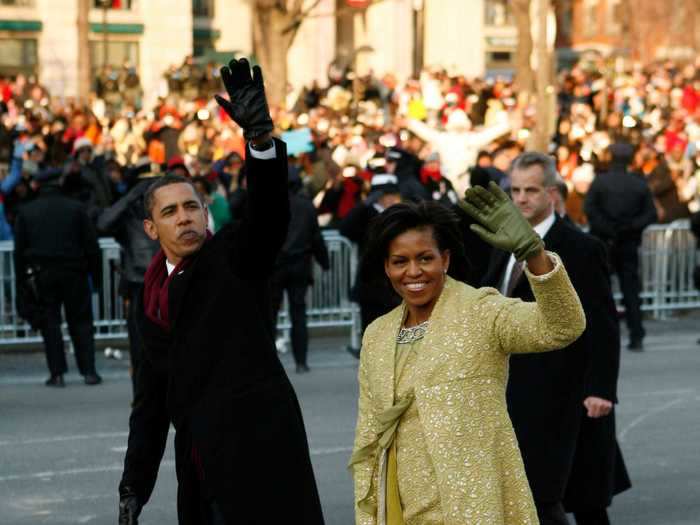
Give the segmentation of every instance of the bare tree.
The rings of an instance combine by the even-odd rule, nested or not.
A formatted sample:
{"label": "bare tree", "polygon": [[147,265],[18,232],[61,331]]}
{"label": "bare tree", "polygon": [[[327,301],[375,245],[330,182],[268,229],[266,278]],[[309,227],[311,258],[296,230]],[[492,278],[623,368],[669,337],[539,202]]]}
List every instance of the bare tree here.
{"label": "bare tree", "polygon": [[533,48],[533,42],[531,34],[532,23],[530,17],[530,6],[531,0],[512,0],[511,4],[514,14],[518,37],[518,43],[516,51],[516,81],[519,87],[520,91],[526,99],[534,92],[535,80],[530,61]]}
{"label": "bare tree", "polygon": [[[88,34],[89,28],[89,20],[88,20],[90,4],[90,0],[78,0],[77,32],[78,40],[78,57],[78,96],[86,102],[90,92],[90,67],[89,44]],[[106,31],[106,27],[102,29]]]}
{"label": "bare tree", "polygon": [[287,61],[287,54],[303,21],[314,8],[319,4],[320,0],[307,1],[305,6],[304,0],[253,0],[253,36],[256,56],[264,72],[268,99],[272,105],[284,105],[288,80]]}

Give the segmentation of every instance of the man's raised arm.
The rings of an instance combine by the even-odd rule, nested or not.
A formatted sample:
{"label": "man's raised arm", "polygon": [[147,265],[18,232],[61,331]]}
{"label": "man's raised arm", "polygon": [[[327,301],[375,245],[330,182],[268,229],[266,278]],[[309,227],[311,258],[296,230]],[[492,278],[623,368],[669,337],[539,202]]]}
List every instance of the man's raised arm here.
{"label": "man's raised arm", "polygon": [[234,252],[234,265],[253,278],[266,277],[272,270],[278,254],[286,238],[290,215],[287,185],[287,164],[286,145],[282,141],[272,138],[273,125],[269,112],[261,69],[255,65],[251,70],[247,60],[243,58],[231,62],[221,69],[221,76],[229,96],[229,100],[215,94],[216,101],[242,129],[247,142],[246,164],[248,187],[248,199],[242,227]]}

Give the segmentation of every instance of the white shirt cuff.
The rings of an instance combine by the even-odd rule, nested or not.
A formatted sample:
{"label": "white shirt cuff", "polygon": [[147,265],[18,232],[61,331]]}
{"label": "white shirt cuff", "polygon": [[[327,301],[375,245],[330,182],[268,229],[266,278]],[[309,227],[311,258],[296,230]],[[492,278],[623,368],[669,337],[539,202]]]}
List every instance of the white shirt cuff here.
{"label": "white shirt cuff", "polygon": [[268,160],[276,158],[276,147],[274,141],[271,141],[271,146],[263,151],[258,151],[253,148],[249,146],[249,150],[252,156],[257,159],[262,160]]}

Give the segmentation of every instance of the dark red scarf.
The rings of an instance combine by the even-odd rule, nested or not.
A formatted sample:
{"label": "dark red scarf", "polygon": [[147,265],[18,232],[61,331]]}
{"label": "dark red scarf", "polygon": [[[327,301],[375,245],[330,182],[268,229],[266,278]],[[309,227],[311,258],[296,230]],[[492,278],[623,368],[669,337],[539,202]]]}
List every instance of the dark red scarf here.
{"label": "dark red scarf", "polygon": [[[166,331],[170,331],[170,324],[168,300],[169,296],[169,286],[173,277],[186,268],[192,262],[192,257],[185,257],[178,263],[172,272],[168,276],[166,262],[166,256],[161,248],[153,257],[146,272],[144,279],[144,296],[143,298],[145,315],[154,323]],[[207,229],[206,236],[206,242],[212,237],[211,233]]]}

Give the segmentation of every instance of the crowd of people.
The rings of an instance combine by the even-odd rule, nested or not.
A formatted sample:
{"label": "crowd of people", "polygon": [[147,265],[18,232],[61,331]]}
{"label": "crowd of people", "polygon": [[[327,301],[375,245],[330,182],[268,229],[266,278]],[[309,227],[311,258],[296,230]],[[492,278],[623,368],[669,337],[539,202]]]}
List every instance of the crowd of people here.
{"label": "crowd of people", "polygon": [[[472,80],[431,69],[400,85],[391,75],[358,77],[347,71],[331,78],[331,86],[305,88],[290,109],[268,108],[261,71],[243,59],[199,76],[191,60],[167,73],[168,88],[152,111],[141,109],[135,73],[126,67],[122,77],[107,69],[105,80],[117,82],[123,97],[109,101],[105,82],[89,105],[57,100],[35,83],[3,80],[0,149],[9,165],[2,182],[3,239],[14,239],[18,283],[29,297],[41,290],[42,315],[32,317],[46,344],[51,387],[63,387],[66,364],[60,325],[63,304],[81,375],[89,386],[103,381],[95,369],[90,294],[99,274],[97,234],[115,235],[124,248],[124,277],[134,378],[134,400],[119,503],[119,523],[135,525],[153,490],[170,426],[175,426],[179,522],[257,523],[287,519],[324,523],[299,405],[270,337],[284,291],[289,295],[297,373],[307,373],[304,299],[313,256],[325,270],[331,263],[318,226],[335,228],[360,245],[362,259],[352,295],[362,308],[363,347],[349,350],[360,359],[358,421],[350,464],[354,480],[357,524],[456,523],[468,522],[568,524],[566,512],[573,512],[578,525],[609,525],[606,507],[631,484],[614,433],[621,337],[608,273],[617,272],[625,298],[630,350],[642,350],[637,253],[643,229],[654,221],[687,217],[696,210],[700,88],[695,68],[664,64],[615,76],[610,82],[580,65],[562,75],[558,123],[549,154],[526,150],[535,114],[520,102],[513,82]],[[278,496],[278,506],[266,507],[262,483]],[[676,197],[672,207],[661,187],[670,184]],[[235,506],[231,493],[242,494],[249,505]]]}

